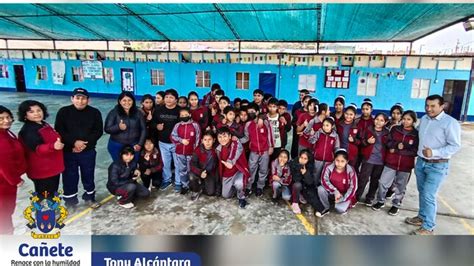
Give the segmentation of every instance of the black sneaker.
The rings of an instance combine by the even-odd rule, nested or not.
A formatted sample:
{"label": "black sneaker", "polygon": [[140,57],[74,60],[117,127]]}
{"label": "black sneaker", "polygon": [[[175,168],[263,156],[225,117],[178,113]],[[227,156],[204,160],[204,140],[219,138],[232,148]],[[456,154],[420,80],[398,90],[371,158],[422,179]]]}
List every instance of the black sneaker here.
{"label": "black sneaker", "polygon": [[201,192],[192,192],[191,195],[191,199],[192,201],[196,201],[200,196]]}
{"label": "black sneaker", "polygon": [[256,195],[255,193],[256,197],[259,197],[263,195],[263,189],[257,188],[256,191]]}
{"label": "black sneaker", "polygon": [[367,207],[371,207],[372,205],[372,200],[368,199],[367,198],[364,202],[364,203]]}
{"label": "black sneaker", "polygon": [[242,209],[246,207],[247,203],[248,202],[244,199],[239,199],[239,207],[242,208]]}
{"label": "black sneaker", "polygon": [[385,206],[384,203],[380,202],[375,203],[372,207],[372,208],[374,211],[378,211]]}
{"label": "black sneaker", "polygon": [[189,189],[190,188],[184,187],[183,186],[180,190],[180,194],[182,195],[186,195],[188,193]]}
{"label": "black sneaker", "polygon": [[388,214],[394,216],[398,215],[399,211],[399,208],[398,208],[394,206],[392,206],[388,212]]}
{"label": "black sneaker", "polygon": [[252,190],[250,189],[245,189],[245,196],[248,197],[252,194]]}
{"label": "black sneaker", "polygon": [[163,182],[160,187],[160,190],[164,190],[168,188],[169,186],[170,188],[171,182]]}
{"label": "black sneaker", "polygon": [[323,212],[316,211],[315,214],[316,217],[321,218],[325,216],[325,215],[329,213],[329,209]]}
{"label": "black sneaker", "polygon": [[386,199],[392,199],[394,195],[394,191],[392,190],[388,190],[386,194]]}

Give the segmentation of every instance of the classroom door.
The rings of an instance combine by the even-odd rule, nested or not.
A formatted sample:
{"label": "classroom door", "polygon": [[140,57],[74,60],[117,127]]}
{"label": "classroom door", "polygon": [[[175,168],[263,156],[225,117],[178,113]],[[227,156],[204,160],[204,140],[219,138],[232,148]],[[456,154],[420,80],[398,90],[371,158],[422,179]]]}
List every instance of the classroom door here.
{"label": "classroom door", "polygon": [[121,79],[122,91],[127,91],[133,93],[135,92],[134,79],[134,73],[133,69],[126,68],[122,68],[121,71]]}
{"label": "classroom door", "polygon": [[23,65],[14,65],[15,80],[17,92],[26,92],[26,86],[24,73],[24,69]]}
{"label": "classroom door", "polygon": [[274,96],[277,96],[275,95],[276,89],[276,74],[274,73],[260,73],[259,76],[259,89],[261,89],[265,92],[263,93],[269,93]]}
{"label": "classroom door", "polygon": [[460,120],[463,106],[465,93],[467,82],[466,80],[445,80],[443,94],[443,98],[448,102],[446,108],[445,106],[445,111],[455,119]]}

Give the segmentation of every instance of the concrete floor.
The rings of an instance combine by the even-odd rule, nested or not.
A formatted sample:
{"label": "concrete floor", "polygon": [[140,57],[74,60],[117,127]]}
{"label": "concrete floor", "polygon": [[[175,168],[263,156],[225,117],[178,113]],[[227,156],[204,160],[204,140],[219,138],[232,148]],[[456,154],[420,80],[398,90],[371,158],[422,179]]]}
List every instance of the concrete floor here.
{"label": "concrete floor", "polygon": [[[75,209],[70,211],[67,226],[62,229],[62,234],[71,235],[184,235],[242,235],[257,234],[280,235],[308,235],[314,229],[317,234],[338,235],[402,235],[408,233],[415,228],[403,223],[404,217],[416,215],[418,207],[418,196],[414,175],[410,181],[402,210],[398,216],[392,217],[386,213],[390,204],[382,211],[376,212],[360,204],[344,216],[330,214],[321,219],[316,219],[310,206],[303,206],[303,215],[295,216],[284,201],[274,205],[270,200],[269,189],[266,196],[258,199],[253,196],[249,199],[249,205],[243,210],[238,208],[236,199],[227,200],[202,196],[197,202],[190,201],[188,197],[175,194],[171,188],[165,191],[154,190],[150,199],[138,202],[136,208],[128,210],[118,207],[114,198],[110,198],[105,186],[107,179],[107,167],[112,162],[106,149],[108,136],[104,135],[99,141],[96,171],[97,200],[108,200],[99,209],[91,211],[82,203]],[[474,182],[470,168],[474,160],[474,124],[465,124],[462,133],[462,150],[452,159],[450,173],[439,193],[436,234],[459,235],[474,234],[474,200],[473,196]],[[0,92],[0,104],[8,107],[16,114],[18,105],[22,100],[33,99],[43,102],[48,108],[51,117],[46,120],[53,124],[57,110],[61,107],[70,104],[69,96],[4,92]],[[22,213],[28,204],[29,191],[33,190],[33,183],[25,177],[26,183],[18,192],[17,208],[14,215],[15,234],[29,234]],[[114,99],[93,98],[91,104],[101,110],[104,118],[116,102]],[[22,124],[16,121],[11,129],[17,134]]]}

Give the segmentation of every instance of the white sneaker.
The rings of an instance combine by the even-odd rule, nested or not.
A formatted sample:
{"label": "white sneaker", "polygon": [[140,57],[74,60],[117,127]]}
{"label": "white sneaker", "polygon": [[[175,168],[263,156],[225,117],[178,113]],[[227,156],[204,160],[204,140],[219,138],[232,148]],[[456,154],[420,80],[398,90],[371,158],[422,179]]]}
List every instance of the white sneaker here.
{"label": "white sneaker", "polygon": [[298,203],[294,203],[290,206],[292,207],[292,211],[296,214],[300,214],[301,212],[301,210]]}
{"label": "white sneaker", "polygon": [[124,204],[118,203],[119,205],[120,206],[124,208],[129,209],[134,207],[134,204],[131,202],[127,203]]}

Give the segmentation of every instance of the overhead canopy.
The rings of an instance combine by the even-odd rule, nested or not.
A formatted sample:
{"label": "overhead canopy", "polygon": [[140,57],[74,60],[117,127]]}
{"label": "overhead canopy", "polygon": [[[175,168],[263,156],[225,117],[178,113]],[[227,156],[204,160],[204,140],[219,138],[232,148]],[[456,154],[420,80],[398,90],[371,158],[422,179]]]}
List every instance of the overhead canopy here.
{"label": "overhead canopy", "polygon": [[408,3],[380,4],[322,4],[317,4],[0,4],[0,38],[7,39],[70,40],[119,40],[142,41],[276,41],[302,42],[367,41],[413,41],[435,31],[463,20],[474,15],[474,4],[412,4]]}

